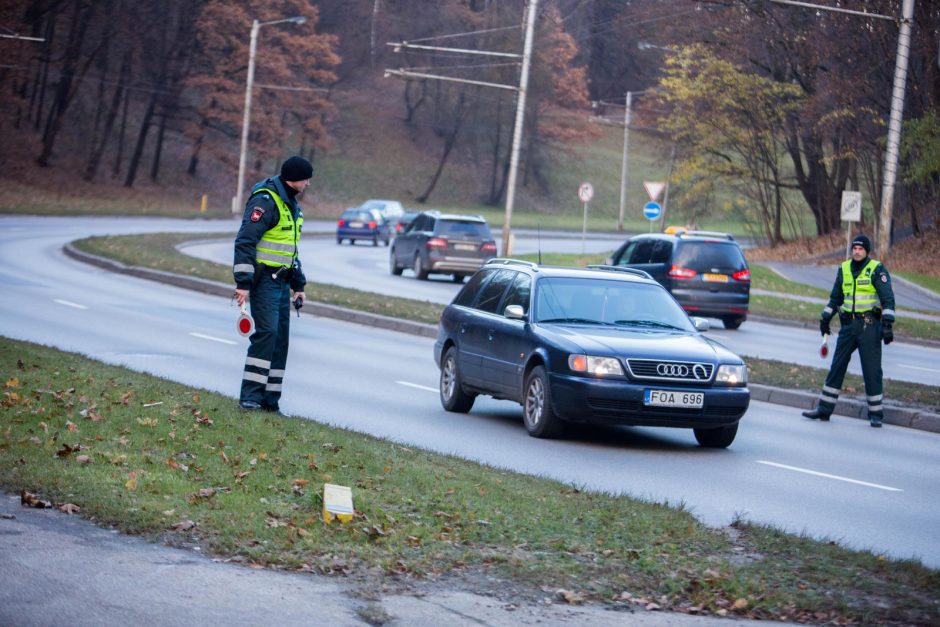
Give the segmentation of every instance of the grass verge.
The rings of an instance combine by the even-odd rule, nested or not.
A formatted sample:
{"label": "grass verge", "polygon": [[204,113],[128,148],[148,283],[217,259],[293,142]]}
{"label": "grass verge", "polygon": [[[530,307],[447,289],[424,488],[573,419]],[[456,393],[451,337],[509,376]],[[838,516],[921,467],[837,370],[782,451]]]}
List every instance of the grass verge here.
{"label": "grass verge", "polygon": [[[178,252],[176,245],[198,238],[184,232],[140,235],[92,237],[74,242],[76,247],[87,252],[119,261],[124,264],[151,268],[173,273],[190,275],[227,283],[231,281],[230,267],[197,259]],[[327,284],[307,283],[307,297],[318,302],[430,324],[437,324],[443,306],[436,303],[381,295]],[[818,392],[827,372],[824,368],[796,368],[791,364],[747,357],[751,382]],[[752,312],[779,318],[788,318],[813,324],[818,321],[818,308],[810,303],[773,297],[751,296]],[[935,387],[887,379],[886,392],[892,402],[938,409]],[[541,256],[544,264],[581,266],[605,261],[601,256],[546,253]],[[940,324],[910,319],[904,321],[904,333],[921,333],[917,337],[926,337],[940,340]],[[848,373],[843,388],[848,395],[862,394],[864,389],[862,377]],[[789,282],[768,270],[763,271],[774,278],[774,289],[787,289]],[[519,255],[520,258],[537,261],[537,255]]]}
{"label": "grass verge", "polygon": [[[568,485],[499,470],[303,420],[262,413],[241,413],[229,398],[33,344],[7,340],[0,344],[0,377],[4,384],[0,433],[0,485],[7,490],[26,490],[55,506],[73,505],[97,522],[180,546],[195,546],[245,564],[344,576],[376,586],[390,577],[431,579],[453,571],[474,582],[473,573],[504,579],[540,597],[557,589],[568,602],[597,601],[629,607],[636,604],[683,612],[836,624],[931,624],[940,621],[940,573],[909,561],[897,561],[740,522],[725,530],[708,529],[683,509],[583,491]],[[320,517],[322,483],[352,486],[357,514],[350,524],[325,524]]]}

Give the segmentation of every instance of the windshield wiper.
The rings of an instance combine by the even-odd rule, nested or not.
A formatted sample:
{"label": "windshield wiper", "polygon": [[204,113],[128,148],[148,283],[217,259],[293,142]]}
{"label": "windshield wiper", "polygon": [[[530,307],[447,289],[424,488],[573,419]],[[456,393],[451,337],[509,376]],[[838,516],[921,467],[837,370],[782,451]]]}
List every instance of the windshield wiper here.
{"label": "windshield wiper", "polygon": [[541,323],[576,323],[585,324],[606,325],[611,324],[605,322],[591,319],[571,317],[566,318],[555,318],[538,320]]}
{"label": "windshield wiper", "polygon": [[677,330],[685,330],[680,327],[659,321],[653,320],[616,320],[614,324],[619,325],[644,327],[661,328]]}

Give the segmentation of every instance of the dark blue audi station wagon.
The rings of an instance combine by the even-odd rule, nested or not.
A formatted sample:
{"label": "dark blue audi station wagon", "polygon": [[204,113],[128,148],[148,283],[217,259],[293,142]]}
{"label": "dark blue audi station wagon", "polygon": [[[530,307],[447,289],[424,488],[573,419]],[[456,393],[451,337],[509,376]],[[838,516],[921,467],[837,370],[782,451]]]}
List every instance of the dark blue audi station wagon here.
{"label": "dark blue audi station wagon", "polygon": [[700,332],[708,330],[708,321],[699,317],[692,320],[665,288],[643,271],[624,267],[592,266],[585,268],[550,267],[512,259],[492,259],[476,272],[441,315],[434,353],[440,372],[440,401],[447,411],[467,413],[481,394],[521,403],[524,426],[533,437],[558,437],[568,423],[691,428],[700,446],[726,448],[735,440],[739,421],[748,409],[747,366],[739,356]]}

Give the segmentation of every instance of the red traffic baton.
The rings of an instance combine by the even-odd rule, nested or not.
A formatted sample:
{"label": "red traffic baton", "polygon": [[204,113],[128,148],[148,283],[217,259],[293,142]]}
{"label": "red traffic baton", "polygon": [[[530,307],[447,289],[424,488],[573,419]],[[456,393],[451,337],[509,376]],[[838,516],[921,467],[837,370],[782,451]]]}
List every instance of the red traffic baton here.
{"label": "red traffic baton", "polygon": [[820,358],[824,359],[828,356],[829,350],[828,342],[829,338],[828,334],[823,335],[822,342],[819,349]]}
{"label": "red traffic baton", "polygon": [[244,337],[250,336],[254,331],[255,326],[254,321],[248,312],[244,304],[240,309],[240,314],[236,322],[236,329],[238,333]]}

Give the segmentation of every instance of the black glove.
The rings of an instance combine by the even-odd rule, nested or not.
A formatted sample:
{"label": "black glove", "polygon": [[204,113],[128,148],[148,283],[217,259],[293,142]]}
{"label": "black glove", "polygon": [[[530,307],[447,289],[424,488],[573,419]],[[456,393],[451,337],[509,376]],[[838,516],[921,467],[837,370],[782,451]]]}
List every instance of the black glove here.
{"label": "black glove", "polygon": [[821,335],[825,336],[830,334],[830,319],[824,317],[819,320],[819,327]]}
{"label": "black glove", "polygon": [[885,345],[889,344],[894,340],[893,331],[893,324],[890,322],[883,322],[882,327],[882,338]]}

